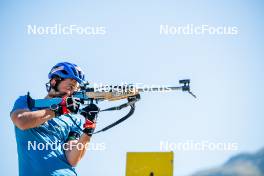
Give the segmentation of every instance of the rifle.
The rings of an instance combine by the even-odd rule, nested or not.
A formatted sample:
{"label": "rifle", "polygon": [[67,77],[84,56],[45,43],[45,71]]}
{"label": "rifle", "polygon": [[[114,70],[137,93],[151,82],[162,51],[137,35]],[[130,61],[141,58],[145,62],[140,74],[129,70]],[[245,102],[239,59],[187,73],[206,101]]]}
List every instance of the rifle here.
{"label": "rifle", "polygon": [[[101,101],[115,101],[125,99],[127,99],[127,102],[118,106],[108,108],[100,111],[100,112],[105,111],[121,110],[122,109],[129,106],[130,110],[126,115],[115,122],[94,133],[98,133],[104,131],[105,131],[113,127],[122,122],[128,118],[134,113],[135,109],[135,103],[140,100],[140,93],[148,91],[158,92],[159,91],[170,91],[181,90],[190,94],[195,98],[197,97],[190,91],[190,79],[185,79],[179,81],[180,86],[155,87],[152,87],[150,90],[145,88],[141,88],[136,85],[130,84],[120,85],[114,86],[110,85],[105,86],[91,87],[89,83],[86,83],[80,86],[80,90],[73,93],[72,98],[77,99],[82,105],[86,105],[95,101],[97,103]],[[38,108],[40,109],[45,108],[49,108],[55,105],[59,105],[63,98],[40,99],[32,99],[28,91],[27,102],[30,109],[34,108]],[[73,123],[78,126],[72,118]],[[80,108],[79,113],[83,110]]]}

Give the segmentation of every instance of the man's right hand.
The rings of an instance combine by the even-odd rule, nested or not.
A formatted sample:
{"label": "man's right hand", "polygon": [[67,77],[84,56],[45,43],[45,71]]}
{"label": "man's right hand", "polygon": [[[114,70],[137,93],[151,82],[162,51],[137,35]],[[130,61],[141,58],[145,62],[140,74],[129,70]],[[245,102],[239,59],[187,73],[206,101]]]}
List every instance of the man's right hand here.
{"label": "man's right hand", "polygon": [[72,113],[76,114],[78,112],[80,105],[80,101],[78,99],[71,97],[64,96],[63,98],[62,96],[62,100],[60,104],[58,105],[53,105],[51,106],[53,107],[49,108],[55,112],[55,116],[60,116],[66,114]]}

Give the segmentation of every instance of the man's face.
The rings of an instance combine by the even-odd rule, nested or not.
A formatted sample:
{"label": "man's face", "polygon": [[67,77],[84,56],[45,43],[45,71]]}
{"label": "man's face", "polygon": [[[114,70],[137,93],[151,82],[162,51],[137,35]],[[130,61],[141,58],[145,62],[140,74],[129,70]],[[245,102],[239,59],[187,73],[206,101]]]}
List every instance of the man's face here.
{"label": "man's face", "polygon": [[60,93],[64,93],[68,96],[72,95],[75,90],[76,92],[79,88],[79,84],[76,80],[69,78],[67,78],[60,82],[59,86],[58,84],[58,89]]}

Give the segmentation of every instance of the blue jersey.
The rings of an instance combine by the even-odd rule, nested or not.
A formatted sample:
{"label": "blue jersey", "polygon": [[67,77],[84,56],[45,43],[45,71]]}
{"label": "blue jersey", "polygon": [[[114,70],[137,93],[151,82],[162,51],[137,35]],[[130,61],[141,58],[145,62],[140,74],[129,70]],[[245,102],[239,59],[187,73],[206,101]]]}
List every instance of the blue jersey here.
{"label": "blue jersey", "polygon": [[[69,117],[64,115],[62,116],[56,117],[49,120],[37,127],[25,130],[21,130],[15,126],[15,134],[17,143],[17,147],[19,167],[19,176],[35,176],[37,175],[42,176],[73,176],[77,174],[74,168],[69,164],[65,155],[64,149],[65,143],[71,130],[80,134],[82,134],[81,130],[77,127]],[[18,109],[28,109],[27,100],[27,96],[20,96],[16,101],[12,110],[11,113]],[[72,119],[80,126],[81,120],[77,115],[71,115]]]}

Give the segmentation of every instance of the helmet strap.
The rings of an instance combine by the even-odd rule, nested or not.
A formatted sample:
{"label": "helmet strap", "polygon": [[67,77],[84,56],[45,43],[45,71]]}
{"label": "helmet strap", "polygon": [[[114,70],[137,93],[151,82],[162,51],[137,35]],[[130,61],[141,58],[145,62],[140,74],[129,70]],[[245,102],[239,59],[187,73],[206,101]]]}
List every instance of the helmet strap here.
{"label": "helmet strap", "polygon": [[[58,91],[58,87],[61,82],[62,80],[63,82],[63,78],[57,77],[52,78],[47,84],[46,82],[46,89],[48,93],[51,89],[53,89],[57,92]],[[55,85],[51,83],[52,79],[55,79],[56,83],[55,81]]]}

